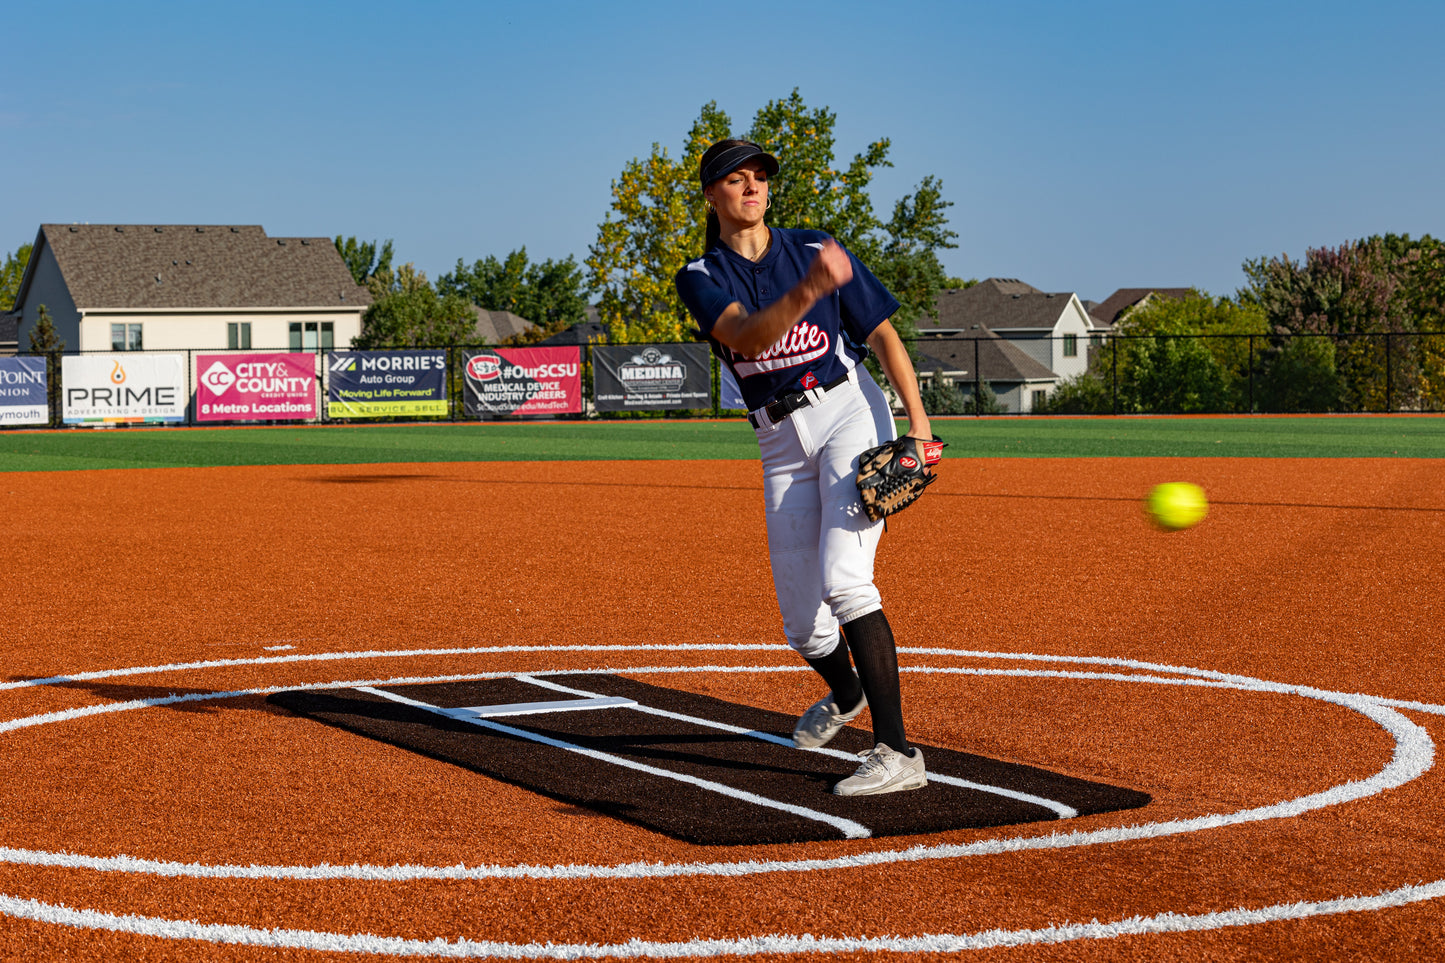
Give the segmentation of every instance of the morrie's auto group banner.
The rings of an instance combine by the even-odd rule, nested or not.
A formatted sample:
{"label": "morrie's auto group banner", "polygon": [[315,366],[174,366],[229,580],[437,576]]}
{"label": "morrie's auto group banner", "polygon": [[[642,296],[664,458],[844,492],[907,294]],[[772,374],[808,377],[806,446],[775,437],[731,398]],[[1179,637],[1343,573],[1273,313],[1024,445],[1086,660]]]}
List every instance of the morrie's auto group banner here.
{"label": "morrie's auto group banner", "polygon": [[582,412],[582,395],[580,347],[500,348],[466,352],[464,357],[465,413],[469,416],[502,415],[544,415]]}
{"label": "morrie's auto group banner", "polygon": [[593,374],[594,400],[599,411],[698,409],[712,407],[711,362],[708,346],[700,343],[669,343],[640,345],[598,346],[593,349]]}
{"label": "morrie's auto group banner", "polygon": [[0,425],[48,424],[50,420],[47,387],[46,359],[42,357],[0,357]]}
{"label": "morrie's auto group banner", "polygon": [[234,354],[199,354],[196,361],[199,383],[196,392],[196,416],[198,421],[306,420],[318,417],[315,368],[317,359],[312,353],[238,353]]}
{"label": "morrie's auto group banner", "polygon": [[75,424],[177,423],[185,421],[189,393],[186,386],[185,355],[177,353],[149,354],[112,354],[65,356],[60,360],[64,423]]}
{"label": "morrie's auto group banner", "polygon": [[328,418],[363,418],[405,416],[445,416],[448,412],[446,385],[446,352],[434,350],[401,350],[397,351],[339,351],[328,354],[327,413]]}

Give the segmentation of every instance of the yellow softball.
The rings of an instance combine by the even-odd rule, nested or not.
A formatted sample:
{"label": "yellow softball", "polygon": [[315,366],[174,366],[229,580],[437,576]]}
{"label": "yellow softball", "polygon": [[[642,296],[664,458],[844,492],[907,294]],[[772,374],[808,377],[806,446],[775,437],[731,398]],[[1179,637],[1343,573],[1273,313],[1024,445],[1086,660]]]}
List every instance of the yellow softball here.
{"label": "yellow softball", "polygon": [[1164,531],[1176,531],[1190,528],[1204,519],[1208,511],[1208,503],[1203,489],[1198,485],[1187,482],[1165,482],[1154,487],[1147,500],[1147,511],[1153,522]]}

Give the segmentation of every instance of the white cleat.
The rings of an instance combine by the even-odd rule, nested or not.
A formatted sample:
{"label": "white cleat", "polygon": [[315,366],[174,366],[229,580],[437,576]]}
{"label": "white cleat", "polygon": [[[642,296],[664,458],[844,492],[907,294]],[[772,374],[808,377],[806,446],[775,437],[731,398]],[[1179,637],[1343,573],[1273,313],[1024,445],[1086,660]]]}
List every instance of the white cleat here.
{"label": "white cleat", "polygon": [[914,747],[909,755],[902,754],[879,742],[873,750],[860,754],[864,760],[855,773],[836,784],[833,793],[846,796],[880,794],[922,788],[927,784],[923,755],[919,748]]}
{"label": "white cleat", "polygon": [[860,695],[860,701],[857,707],[846,713],[840,711],[831,692],[808,708],[798,722],[792,736],[794,745],[800,748],[816,748],[830,742],[840,729],[858,716],[867,705],[866,697]]}

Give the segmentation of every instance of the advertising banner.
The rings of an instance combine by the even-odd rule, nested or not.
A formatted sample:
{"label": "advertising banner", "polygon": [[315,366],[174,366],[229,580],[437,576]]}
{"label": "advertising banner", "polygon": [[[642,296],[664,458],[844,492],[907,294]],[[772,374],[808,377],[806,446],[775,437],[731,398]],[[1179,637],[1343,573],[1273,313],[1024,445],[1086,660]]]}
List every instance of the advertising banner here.
{"label": "advertising banner", "polygon": [[399,351],[340,351],[327,354],[327,416],[331,418],[364,418],[406,416],[445,416],[448,412],[446,388],[446,352],[439,350],[403,350]]}
{"label": "advertising banner", "polygon": [[97,355],[66,356],[61,359],[63,419],[66,424],[177,423],[184,422],[189,395],[186,386],[185,356],[179,353],[153,354],[116,353]]}
{"label": "advertising banner", "polygon": [[47,389],[46,359],[42,357],[0,357],[0,425],[47,424],[50,420]]}
{"label": "advertising banner", "polygon": [[599,411],[686,409],[712,408],[710,355],[707,345],[696,343],[659,344],[618,346],[597,346],[593,351],[594,400]]}
{"label": "advertising banner", "polygon": [[308,353],[197,354],[198,387],[196,393],[196,418],[200,421],[306,420],[318,417],[315,368],[317,355]]}
{"label": "advertising banner", "polygon": [[582,409],[580,347],[500,348],[466,352],[464,357],[465,413],[469,416],[500,415],[537,415],[579,413]]}

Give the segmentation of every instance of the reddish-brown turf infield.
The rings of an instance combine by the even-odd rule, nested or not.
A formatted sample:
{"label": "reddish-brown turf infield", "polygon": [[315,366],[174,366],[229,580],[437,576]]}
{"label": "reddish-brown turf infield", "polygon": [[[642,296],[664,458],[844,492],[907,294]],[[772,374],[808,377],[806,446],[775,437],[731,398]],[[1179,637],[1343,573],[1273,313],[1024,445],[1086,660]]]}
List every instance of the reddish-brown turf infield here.
{"label": "reddish-brown turf infield", "polygon": [[[901,649],[906,717],[914,740],[1150,794],[1143,809],[934,835],[764,846],[697,846],[289,712],[266,701],[274,689],[594,669],[791,715],[822,693],[800,661],[781,642],[763,538],[760,467],[750,462],[479,464],[100,471],[1,475],[6,575],[0,630],[0,959],[315,960],[391,955],[557,956],[1038,960],[1429,959],[1445,949],[1445,781],[1435,760],[1445,706],[1445,462],[1405,460],[950,460],[922,501],[889,524],[877,576]],[[1141,501],[1155,482],[1194,480],[1210,494],[1211,514],[1197,529],[1166,535],[1147,526]]]}

